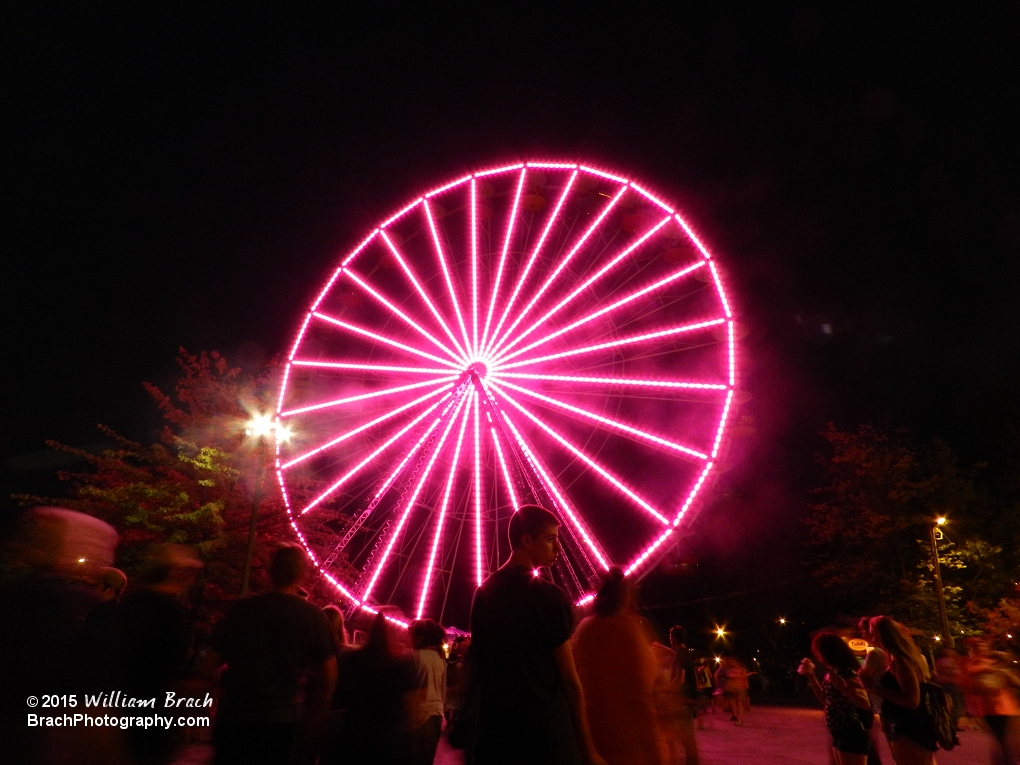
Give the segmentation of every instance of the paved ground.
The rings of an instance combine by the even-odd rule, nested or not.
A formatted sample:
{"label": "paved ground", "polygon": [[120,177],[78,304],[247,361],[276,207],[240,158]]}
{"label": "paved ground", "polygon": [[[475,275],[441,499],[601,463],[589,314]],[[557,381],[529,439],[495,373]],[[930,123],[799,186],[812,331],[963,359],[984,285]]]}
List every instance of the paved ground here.
{"label": "paved ground", "polygon": [[[706,728],[697,732],[703,765],[828,765],[830,741],[819,710],[783,707],[759,706],[749,712],[742,728],[730,723],[724,714],[711,714],[706,717]],[[950,752],[939,751],[936,758],[938,765],[984,765],[991,762],[991,739],[988,733],[965,731],[960,734],[962,745]],[[208,765],[211,761],[211,746],[198,744],[185,748],[175,761],[175,765]],[[441,742],[435,765],[462,765],[462,754],[446,745],[445,738]],[[887,746],[882,739],[880,753],[884,765],[894,765]]]}
{"label": "paved ground", "polygon": [[[706,717],[706,729],[696,731],[703,765],[827,765],[830,761],[828,752],[831,744],[820,710],[779,707],[756,706],[745,718],[743,727],[737,727],[721,714],[711,714]],[[982,732],[964,732],[960,734],[962,746],[950,752],[938,752],[935,759],[939,765],[984,765],[991,762],[990,736]],[[435,765],[462,765],[461,753],[446,746],[444,739]],[[893,765],[893,760],[883,739],[880,751],[883,765]]]}

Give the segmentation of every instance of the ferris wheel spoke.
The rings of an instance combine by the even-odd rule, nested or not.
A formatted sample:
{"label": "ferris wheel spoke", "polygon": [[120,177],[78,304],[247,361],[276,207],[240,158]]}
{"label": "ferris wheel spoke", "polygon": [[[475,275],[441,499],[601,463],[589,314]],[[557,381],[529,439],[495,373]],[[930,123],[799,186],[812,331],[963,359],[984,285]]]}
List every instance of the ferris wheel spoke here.
{"label": "ferris wheel spoke", "polygon": [[326,369],[372,372],[394,372],[411,374],[450,375],[450,368],[435,368],[348,362],[319,361],[295,359],[291,362],[293,366]]}
{"label": "ferris wheel spoke", "polygon": [[421,357],[426,358],[454,369],[460,368],[454,363],[426,352],[419,350],[390,338],[317,311],[312,315],[321,320],[361,336],[371,338],[377,341]]}
{"label": "ferris wheel spoke", "polygon": [[500,339],[491,347],[492,355],[499,355],[499,350],[519,325],[523,321],[529,316],[532,309],[556,280],[578,252],[617,204],[628,188],[624,185],[610,200],[596,219],[588,228],[566,254],[521,311]]}
{"label": "ferris wheel spoke", "polygon": [[508,252],[518,214],[519,206],[527,170],[522,168],[520,174],[508,222],[503,246],[500,257],[494,282],[490,289],[490,299],[480,347],[486,348],[489,337],[489,331],[496,300],[501,284]]}
{"label": "ferris wheel spoke", "polygon": [[616,386],[630,386],[654,389],[658,388],[667,389],[701,390],[708,391],[726,391],[730,387],[725,383],[714,383],[695,381],[665,380],[612,377],[601,377],[570,375],[538,374],[500,371],[497,376],[499,380],[504,378],[530,380],[577,383],[611,387]]}
{"label": "ferris wheel spoke", "polygon": [[620,421],[614,420],[534,391],[532,391],[507,381],[495,382],[490,380],[489,384],[498,390],[505,386],[557,408],[565,410],[586,419],[601,423],[610,429],[625,433],[631,436],[654,443],[687,456],[707,461],[708,455],[696,450]]}
{"label": "ferris wheel spoke", "polygon": [[470,240],[471,274],[472,336],[472,350],[476,355],[479,347],[478,326],[478,223],[477,180],[473,177],[470,182]]}
{"label": "ferris wheel spoke", "polygon": [[416,618],[421,620],[427,602],[429,589],[431,585],[435,562],[445,523],[447,511],[460,457],[468,420],[468,412],[465,407],[447,479],[433,538],[426,571],[422,581],[421,593],[417,610]]}
{"label": "ferris wheel spoke", "polygon": [[428,199],[426,199],[423,206],[437,257],[439,261],[451,302],[463,336],[465,347],[470,355],[473,351],[461,310],[459,297],[452,280],[445,253]]}
{"label": "ferris wheel spoke", "polygon": [[670,217],[666,217],[619,253],[594,274],[583,282],[544,314],[526,330],[516,336],[510,347],[529,335],[546,321],[556,314],[603,277],[635,251],[670,221]]}
{"label": "ferris wheel spoke", "polygon": [[[552,229],[577,177],[579,171],[575,168],[565,186],[541,234],[526,263],[504,308],[500,319],[493,333],[492,338],[498,337],[511,309],[520,293],[549,234]],[[488,353],[492,348],[492,344],[483,351],[483,355]]]}
{"label": "ferris wheel spoke", "polygon": [[566,515],[570,523],[605,571],[609,569],[609,564],[605,555],[596,543],[594,536],[588,529],[559,489],[547,470],[505,412],[501,412],[504,421],[512,433],[519,447],[526,456],[544,486]]}
{"label": "ferris wheel spoke", "polygon": [[520,505],[500,442],[494,427],[490,426],[490,432],[506,488],[506,490],[511,502],[511,506],[516,510]]}
{"label": "ferris wheel spoke", "polygon": [[598,310],[588,314],[560,329],[548,334],[544,335],[530,344],[511,353],[507,351],[524,336],[519,336],[497,356],[498,360],[508,360],[518,356],[536,347],[576,329],[601,316],[607,315],[620,308],[629,304],[638,299],[672,283],[704,266],[704,260],[690,266],[673,272],[667,276],[629,294]]}
{"label": "ferris wheel spoke", "polygon": [[676,528],[670,527],[664,531],[661,535],[644,549],[631,563],[624,571],[625,576],[629,576],[643,564],[672,534]]}
{"label": "ferris wheel spoke", "polygon": [[393,314],[402,320],[406,324],[424,337],[449,356],[456,362],[462,362],[467,361],[437,339],[419,324],[408,316],[380,293],[369,285],[349,268],[344,271],[350,279],[363,290],[388,309]]}
{"label": "ferris wheel spoke", "polygon": [[529,365],[546,361],[570,357],[628,345],[641,344],[660,339],[724,324],[726,320],[721,318],[661,329],[654,332],[644,333],[615,340],[538,357],[528,358],[513,362],[495,365],[493,369],[500,372],[506,369]]}
{"label": "ferris wheel spoke", "polygon": [[[416,425],[424,419],[453,394],[449,394],[446,398],[440,400],[423,412],[351,469],[300,511],[301,516],[310,511],[344,485],[352,478]],[[437,419],[422,438],[408,453],[412,455],[416,451],[438,424],[439,420]],[[407,457],[391,475],[392,479],[406,463]],[[380,492],[388,488],[388,483]]]}
{"label": "ferris wheel spoke", "polygon": [[[281,469],[287,469],[309,458],[343,442],[354,436],[364,432],[412,408],[445,391],[448,391],[455,386],[451,383],[442,386],[414,400],[392,410],[358,427],[339,435],[328,442],[303,453],[281,465]],[[433,409],[440,404],[442,400],[434,405]]]}
{"label": "ferris wheel spoke", "polygon": [[[459,401],[450,401],[445,409],[436,417],[414,445],[405,451],[402,458],[390,472],[376,491],[369,503],[369,509],[363,517],[362,522],[368,518],[367,513],[374,509],[383,495],[389,490],[408,464],[432,435],[452,405],[459,405]],[[366,464],[381,452],[385,444],[362,462]],[[421,420],[419,419],[408,428],[408,429]],[[453,418],[456,419],[456,412]]]}
{"label": "ferris wheel spoke", "polygon": [[485,578],[483,532],[482,534],[483,517],[480,426],[479,396],[477,391],[472,391],[473,421],[474,440],[473,463],[473,491],[475,523],[475,568],[477,585],[481,586]]}
{"label": "ferris wheel spoke", "polygon": [[362,595],[362,599],[367,601],[396,544],[402,535],[406,522],[416,502],[434,467],[462,407],[467,403],[469,397],[465,396],[457,405],[457,409],[452,417],[448,421],[440,439],[429,458],[428,462],[416,484],[397,525]]}
{"label": "ferris wheel spoke", "polygon": [[380,390],[305,406],[280,412],[279,416],[288,417],[315,411],[344,405],[384,396],[392,395],[442,383],[454,382],[460,375],[449,375],[439,378]]}
{"label": "ferris wheel spoke", "polygon": [[468,359],[468,352],[462,347],[447,323],[437,309],[434,302],[422,285],[420,281],[386,231],[379,231],[390,252],[397,261],[405,275],[412,284],[419,296],[426,305],[430,312],[463,359]]}
{"label": "ferris wheel spoke", "polygon": [[509,403],[556,441],[595,471],[616,489],[633,501],[639,507],[665,525],[669,525],[669,520],[649,503],[624,484],[621,480],[587,454],[556,431],[506,393],[494,385],[493,388]]}

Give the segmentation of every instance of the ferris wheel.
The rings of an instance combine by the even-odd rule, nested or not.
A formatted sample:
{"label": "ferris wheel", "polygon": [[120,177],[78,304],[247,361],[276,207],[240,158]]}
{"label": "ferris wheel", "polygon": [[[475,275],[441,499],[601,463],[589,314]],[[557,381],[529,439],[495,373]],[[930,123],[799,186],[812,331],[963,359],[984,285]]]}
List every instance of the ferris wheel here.
{"label": "ferris wheel", "polygon": [[347,255],[319,291],[300,325],[285,367],[276,418],[296,435],[277,447],[276,473],[291,522],[313,562],[350,609],[394,606],[408,618],[428,617],[465,627],[472,592],[506,558],[508,519],[522,503],[538,503],[558,515],[563,551],[551,575],[580,604],[590,599],[603,571],[617,564],[629,575],[646,569],[682,529],[720,457],[737,383],[734,318],[715,259],[676,209],[632,180],[593,166],[555,162],[525,162],[475,172],[431,189],[382,222]]}

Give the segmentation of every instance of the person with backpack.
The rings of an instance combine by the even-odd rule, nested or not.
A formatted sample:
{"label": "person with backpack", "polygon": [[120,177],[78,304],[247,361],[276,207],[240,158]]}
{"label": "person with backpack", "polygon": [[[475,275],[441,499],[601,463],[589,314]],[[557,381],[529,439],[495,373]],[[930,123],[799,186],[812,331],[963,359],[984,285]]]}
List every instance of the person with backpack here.
{"label": "person with backpack", "polygon": [[887,655],[886,671],[876,680],[866,675],[861,676],[865,688],[882,698],[881,716],[883,728],[896,765],[935,765],[934,753],[938,747],[932,718],[922,704],[922,685],[930,683],[931,675],[927,662],[903,627],[888,616],[875,616],[871,622],[872,631],[879,645]]}
{"label": "person with backpack", "polygon": [[798,673],[806,676],[813,692],[823,705],[826,725],[832,737],[833,758],[836,765],[866,765],[872,745],[868,731],[872,728],[874,715],[869,698],[857,674],[859,664],[852,650],[842,638],[832,632],[821,632],[814,636],[811,647],[814,657],[827,671],[820,683],[814,672],[815,668],[810,659],[805,658],[798,669]]}

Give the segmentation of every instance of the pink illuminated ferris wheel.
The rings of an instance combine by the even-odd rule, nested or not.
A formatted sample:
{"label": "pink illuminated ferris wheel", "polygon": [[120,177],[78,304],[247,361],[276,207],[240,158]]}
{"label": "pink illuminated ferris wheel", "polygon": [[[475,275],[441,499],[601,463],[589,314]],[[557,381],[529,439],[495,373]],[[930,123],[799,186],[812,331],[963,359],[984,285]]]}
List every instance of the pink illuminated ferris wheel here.
{"label": "pink illuminated ferris wheel", "polygon": [[552,575],[578,602],[589,597],[601,573],[613,564],[637,573],[681,530],[719,456],[735,388],[734,319],[713,257],[676,210],[632,180],[591,167],[569,163],[528,162],[473,173],[427,192],[381,223],[341,263],[315,299],[294,341],[282,383],[277,416],[296,436],[278,447],[277,475],[293,524],[312,559],[352,609],[396,605],[407,618],[429,617],[465,627],[472,589],[507,556],[506,527],[515,506],[532,501],[559,515],[564,551]]}

